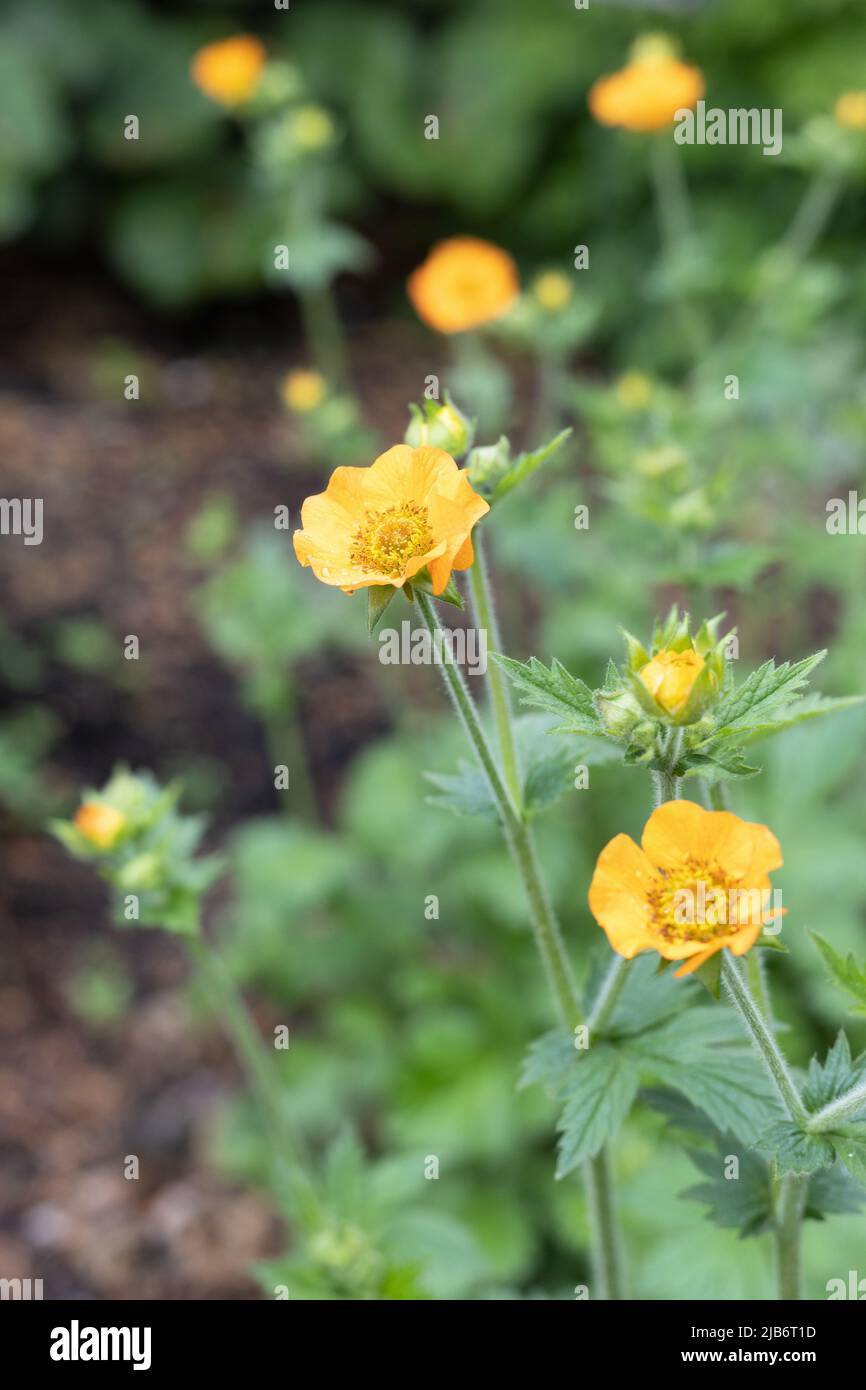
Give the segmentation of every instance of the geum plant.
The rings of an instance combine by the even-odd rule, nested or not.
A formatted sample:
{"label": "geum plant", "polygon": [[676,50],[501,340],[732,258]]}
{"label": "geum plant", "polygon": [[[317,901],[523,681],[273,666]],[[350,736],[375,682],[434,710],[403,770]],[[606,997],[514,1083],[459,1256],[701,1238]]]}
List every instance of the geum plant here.
{"label": "geum plant", "polygon": [[[761,771],[746,758],[748,745],[809,719],[849,707],[857,698],[836,700],[803,694],[809,675],[826,653],[779,665],[770,659],[737,685],[733,675],[734,632],[719,636],[721,616],[702,624],[695,636],[675,608],[654,633],[649,650],[626,632],[627,659],[621,669],[610,663],[603,687],[595,692],[555,661],[550,665],[499,658],[526,704],[557,716],[556,734],[580,735],[616,745],[626,763],[650,771],[655,804],[638,845],[620,833],[600,852],[589,892],[589,906],[616,954],[588,1002],[588,1031],[576,1054],[562,1035],[552,1034],[534,1046],[525,1075],[551,1085],[563,1102],[560,1172],[613,1136],[643,1086],[666,1088],[646,1095],[677,1126],[705,1145],[693,1158],[708,1180],[687,1194],[707,1203],[711,1219],[749,1235],[774,1231],[779,1298],[800,1298],[800,1230],[803,1217],[856,1209],[862,1199],[856,1185],[866,1186],[866,1054],[853,1061],[843,1032],[822,1064],[814,1058],[804,1079],[796,1078],[779,1048],[760,948],[786,950],[779,940],[782,911],[768,875],[783,864],[781,847],[769,828],[747,822],[724,808],[726,786]],[[736,1048],[730,1014],[685,998],[673,980],[694,973],[717,1000],[722,987],[753,1047],[753,1056]],[[860,971],[819,940],[825,960],[841,986],[851,992]],[[660,971],[677,961],[675,976],[648,973],[634,958],[656,952]],[[710,809],[682,797],[684,785],[701,786]],[[738,1159],[736,1182],[726,1167],[732,1155]]]}
{"label": "geum plant", "polygon": [[[743,750],[755,740],[852,703],[802,694],[808,676],[823,654],[792,664],[769,661],[737,686],[730,657],[734,634],[719,635],[720,617],[702,625],[695,636],[675,609],[647,648],[627,636],[628,659],[621,670],[611,663],[603,688],[594,692],[560,664],[520,663],[498,654],[489,674],[493,733],[480,716],[437,618],[436,600],[463,606],[453,571],[467,569],[476,622],[500,646],[477,523],[528,477],[556,444],[512,460],[508,443],[471,449],[463,420],[451,401],[415,414],[409,434],[438,440],[393,447],[366,469],[336,469],[325,492],[305,501],[295,553],[321,580],[350,594],[365,588],[370,632],[400,590],[415,605],[448,689],[477,761],[454,776],[433,775],[438,802],[459,812],[495,815],[523,882],[530,918],[560,1024],[531,1048],[523,1081],[543,1081],[563,1102],[558,1177],[582,1167],[591,1217],[594,1297],[623,1299],[627,1288],[615,1218],[610,1144],[643,1087],[651,1103],[704,1146],[696,1161],[709,1179],[691,1194],[709,1203],[713,1219],[751,1234],[775,1231],[780,1297],[800,1297],[799,1236],[803,1217],[856,1208],[866,1173],[866,1058],[853,1062],[842,1034],[823,1065],[814,1060],[804,1084],[794,1077],[779,1048],[757,947],[782,948],[777,938],[780,919],[769,875],[782,864],[781,849],[769,828],[746,822],[721,806],[722,783],[757,774]],[[580,992],[540,870],[530,821],[573,782],[575,737],[650,773],[656,802],[640,847],[620,834],[601,853],[590,890],[590,905],[615,954]],[[556,734],[568,736],[565,757],[539,751],[536,723],[512,718],[506,673],[529,705],[557,718]],[[736,1011],[697,1001],[687,975],[695,974],[718,1000],[721,982]],[[711,810],[681,797],[683,782],[704,786]],[[743,1167],[737,1183],[725,1181],[724,1162],[733,1150]],[[675,976],[663,969],[671,960],[680,963]],[[453,456],[468,450],[465,470]]]}
{"label": "geum plant", "polygon": [[259,1282],[268,1295],[279,1299],[427,1299],[454,1288],[453,1267],[480,1278],[481,1262],[467,1231],[450,1215],[424,1208],[418,1199],[425,1182],[398,1159],[369,1160],[348,1127],[336,1135],[322,1156],[314,1153],[288,1111],[286,1086],[279,1065],[276,1039],[268,1047],[231,974],[222,950],[202,932],[204,898],[228,866],[220,856],[197,853],[205,827],[203,817],[183,815],[178,809],[179,785],[162,788],[149,773],[133,773],[121,766],[102,789],[86,791],[73,819],[52,822],[53,832],[74,857],[93,866],[110,891],[113,920],[119,927],[160,929],[171,933],[186,946],[196,990],[227,1034],[244,1073],[258,1116],[266,1156],[262,1176],[291,1226],[290,1253],[255,1269]]}

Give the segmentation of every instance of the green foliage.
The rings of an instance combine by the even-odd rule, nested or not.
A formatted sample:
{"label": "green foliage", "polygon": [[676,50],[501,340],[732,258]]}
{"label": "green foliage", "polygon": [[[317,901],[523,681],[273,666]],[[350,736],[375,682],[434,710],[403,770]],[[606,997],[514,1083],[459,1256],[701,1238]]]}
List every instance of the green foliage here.
{"label": "green foliage", "polygon": [[[514,731],[519,763],[523,772],[522,798],[525,815],[532,816],[555,804],[575,785],[575,767],[604,761],[609,751],[579,739],[550,741],[551,719],[542,715],[520,717],[514,721]],[[497,820],[497,811],[484,774],[477,763],[459,759],[457,774],[426,772],[425,777],[437,790],[437,795],[428,797],[428,803],[464,816],[478,816],[491,821]]]}
{"label": "green foliage", "polygon": [[813,932],[811,936],[833,980],[841,989],[855,1000],[855,1004],[849,1007],[852,1013],[866,1016],[866,966],[862,967],[858,966],[852,953],[844,958],[822,937]]}
{"label": "green foliage", "polygon": [[721,1130],[734,1132],[739,1143],[754,1143],[765,1126],[768,1114],[778,1112],[778,1104],[753,1054],[743,1045],[735,1016],[726,1007],[689,1007],[688,986],[652,971],[651,961],[638,961],[608,1023],[598,1040],[591,1035],[588,1049],[582,1050],[560,1034],[548,1035],[532,1046],[523,1071],[522,1084],[540,1081],[563,1107],[559,1125],[561,1135],[557,1176],[562,1177],[597,1150],[618,1131],[642,1086],[673,1088]]}

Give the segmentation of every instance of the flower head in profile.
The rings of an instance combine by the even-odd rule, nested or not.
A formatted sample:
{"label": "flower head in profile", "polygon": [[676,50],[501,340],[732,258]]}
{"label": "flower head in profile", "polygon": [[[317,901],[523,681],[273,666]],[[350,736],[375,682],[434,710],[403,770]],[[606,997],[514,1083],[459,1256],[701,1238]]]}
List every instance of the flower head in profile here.
{"label": "flower head in profile", "polygon": [[834,115],[837,123],[844,128],[857,131],[866,131],[866,90],[859,90],[843,93],[837,100],[834,107]]}
{"label": "flower head in profile", "polygon": [[502,316],[516,301],[520,288],[516,265],[504,250],[484,240],[468,236],[449,239],[434,246],[427,258],[410,276],[407,285],[408,295],[419,317],[437,332],[451,334],[473,329]]}
{"label": "flower head in profile", "polygon": [[769,873],[783,864],[779,842],[766,826],[745,821],[726,811],[707,811],[693,802],[679,800],[664,803],[653,812],[644,828],[640,847],[624,833],[611,840],[600,853],[589,891],[589,907],[613,949],[627,960],[646,950],[656,950],[664,959],[683,962],[676,975],[688,975],[725,947],[740,956],[754,945],[765,925],[781,913],[768,905],[772,890]]}
{"label": "flower head in profile", "polygon": [[191,76],[196,86],[206,95],[221,105],[229,108],[241,105],[251,97],[257,89],[266,61],[266,51],[259,39],[251,35],[238,35],[206,45],[194,54],[190,67]]}
{"label": "flower head in profile", "polygon": [[632,50],[628,64],[614,74],[600,78],[590,90],[588,102],[591,113],[600,124],[619,127],[635,132],[650,132],[660,130],[672,123],[678,110],[693,107],[706,90],[703,75],[699,68],[685,63],[677,56],[673,45],[665,36],[651,35],[637,41]]}
{"label": "flower head in profile", "polygon": [[394,445],[366,468],[338,467],[332,475],[325,492],[306,498],[301,511],[302,528],[293,535],[296,555],[302,565],[311,567],[317,578],[350,594],[363,587],[389,585],[400,589],[424,568],[429,572],[433,593],[439,595],[446,589],[452,572],[470,567],[474,559],[471,531],[475,523],[489,510],[489,504],[473,490],[465,470],[460,470],[451,456],[438,447]]}

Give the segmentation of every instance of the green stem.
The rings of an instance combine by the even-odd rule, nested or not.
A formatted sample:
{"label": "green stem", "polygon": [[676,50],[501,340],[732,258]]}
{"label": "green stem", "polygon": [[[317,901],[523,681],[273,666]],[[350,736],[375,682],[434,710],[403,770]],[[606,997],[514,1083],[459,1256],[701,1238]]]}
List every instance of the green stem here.
{"label": "green stem", "polygon": [[706,797],[709,809],[718,811],[729,810],[728,799],[723,783],[718,782],[710,782],[705,780],[703,783]]}
{"label": "green stem", "polygon": [[[571,968],[564,948],[559,927],[542,878],[531,830],[512,802],[500,775],[466,685],[457,667],[447,661],[441,665],[442,675],[488,783],[499,813],[506,844],[521,875],[537,945],[557,1010],[566,1027],[572,1032],[582,1022],[582,1012]],[[611,1187],[610,1156],[606,1145],[582,1166],[590,1213],[593,1283],[601,1298],[621,1301],[625,1296],[623,1270]],[[484,565],[478,567],[473,593],[480,592],[481,603],[476,602],[476,615],[493,615]],[[420,611],[432,637],[440,626],[430,597],[416,590]],[[507,740],[514,746],[508,698],[500,707],[508,721]]]}
{"label": "green stem", "polygon": [[[733,957],[725,950],[722,956],[722,981],[750,1036],[760,1052],[790,1120],[803,1127],[808,1121],[807,1111],[774,1036],[768,997],[765,992],[763,1005],[756,1000]],[[808,1182],[799,1175],[788,1174],[775,1178],[773,1211],[778,1296],[779,1300],[798,1300],[802,1297],[800,1244],[802,1223]]]}
{"label": "green stem", "polygon": [[773,1030],[773,1017],[762,951],[755,949],[748,953],[745,959],[746,982],[753,994],[757,1005],[771,1030]]}
{"label": "green stem", "polygon": [[317,289],[306,288],[299,291],[301,310],[305,333],[313,359],[318,369],[332,388],[345,386],[347,374],[346,354],[342,329],[332,289],[328,284]]}
{"label": "green stem", "polygon": [[604,1146],[595,1157],[586,1161],[582,1169],[587,1200],[593,1256],[594,1293],[597,1298],[609,1301],[621,1301],[624,1297],[624,1271],[613,1199],[613,1186],[609,1146]]}
{"label": "green stem", "polygon": [[601,1031],[612,1014],[626,981],[633,962],[621,956],[614,954],[607,972],[597,993],[587,1022],[591,1034]]}
{"label": "green stem", "polygon": [[781,250],[791,257],[792,271],[809,255],[826,227],[842,188],[842,183],[837,173],[819,172],[810,182],[789,226],[779,244]]}
{"label": "green stem", "polygon": [[187,948],[214,1014],[220,1019],[231,1041],[239,1062],[246,1075],[268,1133],[278,1173],[286,1179],[289,1193],[294,1200],[299,1216],[308,1223],[314,1221],[319,1213],[319,1203],[308,1174],[308,1166],[287,1123],[277,1076],[271,1060],[263,1050],[263,1044],[241,995],[218,953],[212,950],[200,935],[186,939]]}
{"label": "green stem", "polygon": [[779,1300],[794,1301],[802,1300],[801,1232],[808,1180],[799,1175],[787,1174],[779,1181],[775,1204],[775,1248],[778,1295]]}
{"label": "green stem", "polygon": [[839,1125],[848,1122],[853,1118],[862,1117],[862,1113],[866,1107],[866,1081],[858,1083],[842,1095],[830,1102],[810,1117],[807,1126],[808,1132],[817,1133],[834,1129]]}
{"label": "green stem", "polygon": [[562,415],[561,401],[565,374],[565,368],[562,353],[538,350],[536,354],[536,402],[533,433],[535,438],[546,440],[555,434],[561,427]]}
{"label": "green stem", "polygon": [[[520,812],[522,808],[522,782],[512,724],[510,698],[504,673],[496,662],[488,665],[487,673],[491,704],[505,779],[515,807]],[[478,625],[487,635],[487,646],[497,652],[502,650],[501,638],[492,597],[483,540],[478,527],[474,536],[475,561],[470,570],[470,587]]]}
{"label": "green stem", "polygon": [[274,766],[286,766],[289,774],[289,788],[282,805],[287,814],[297,814],[311,822],[319,821],[319,810],[297,715],[297,691],[289,684],[281,681],[278,686],[279,698],[275,700],[271,695],[255,700],[264,728],[268,750]]}
{"label": "green stem", "polygon": [[[656,209],[665,257],[670,259],[678,254],[693,237],[693,229],[690,202],[681,163],[669,132],[664,132],[653,138],[651,144],[651,167]],[[682,336],[690,355],[694,358],[700,355],[706,342],[706,326],[692,304],[680,296],[677,306]]]}
{"label": "green stem", "polygon": [[807,1112],[771,1028],[745,980],[741,970],[734,959],[726,949],[722,954],[722,983],[758,1050],[781,1099],[788,1118],[798,1125],[804,1125],[807,1119]]}
{"label": "green stem", "polygon": [[[474,704],[459,669],[447,655],[447,643],[443,643],[445,657],[439,668],[465,731],[487,780],[500,820],[507,845],[521,877],[529,906],[536,942],[560,1017],[570,1032],[582,1022],[582,1015],[576,987],[559,928],[542,879],[531,829],[515,809],[481,724]],[[439,629],[439,623],[431,598],[417,589],[415,595],[424,622],[434,640]]]}

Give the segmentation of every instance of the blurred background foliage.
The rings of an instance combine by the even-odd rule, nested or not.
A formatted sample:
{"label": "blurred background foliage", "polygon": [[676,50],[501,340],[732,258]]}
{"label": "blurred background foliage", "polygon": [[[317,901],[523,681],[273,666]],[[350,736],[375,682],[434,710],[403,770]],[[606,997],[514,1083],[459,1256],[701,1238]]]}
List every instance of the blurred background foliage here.
{"label": "blurred background foliage", "polygon": [[[848,168],[826,235],[779,268],[778,253],[811,173],[793,134],[862,80],[866,12],[859,0],[780,0],[573,7],[565,0],[294,2],[287,14],[262,4],[2,1],[0,44],[0,237],[62,278],[94,263],[158,316],[163,341],[203,305],[218,314],[232,297],[258,306],[277,293],[267,260],[294,200],[316,208],[320,276],[337,280],[355,358],[371,323],[409,319],[404,277],[440,235],[488,235],[516,256],[525,279],[551,266],[574,276],[579,329],[557,360],[553,416],[576,427],[572,444],[489,523],[506,648],[515,656],[554,656],[597,685],[623,625],[640,634],[674,598],[701,617],[724,608],[740,630],[742,667],[829,647],[818,685],[832,695],[866,690],[866,569],[862,537],[827,535],[825,502],[863,484],[866,146]],[[373,1190],[409,1203],[397,1265],[413,1272],[403,1297],[567,1297],[587,1278],[585,1209],[578,1183],[551,1181],[554,1110],[540,1092],[514,1089],[521,1056],[551,1018],[519,891],[494,825],[440,810],[425,772],[450,773],[467,753],[428,671],[379,666],[357,601],[323,589],[295,566],[285,534],[243,518],[244,464],[214,489],[203,483],[183,537],[180,606],[244,723],[245,757],[265,791],[238,811],[226,749],[181,758],[141,741],[159,775],[186,774],[191,803],[216,815],[231,871],[209,923],[235,976],[251,996],[291,1023],[292,1047],[279,1057],[287,1107],[327,1163],[350,1225],[391,1220]],[[767,821],[783,843],[788,955],[770,962],[788,1052],[799,1066],[835,1036],[840,1005],[805,929],[866,957],[866,792],[862,776],[863,716],[856,712],[781,736],[765,754],[763,776],[734,790],[737,811]],[[10,610],[0,622],[0,667],[8,693],[0,726],[0,797],[13,832],[23,835],[110,769],[90,740],[79,769],[64,737],[81,712],[45,692],[76,688],[134,723],[157,678],[146,660],[132,673],[118,655],[124,617],[91,610],[20,623]],[[588,86],[621,65],[634,35],[658,26],[681,38],[686,56],[706,71],[708,103],[783,108],[787,149],[778,160],[750,147],[682,149],[695,218],[689,244],[661,254],[646,141],[594,125],[585,107]],[[641,1110],[628,1125],[616,1158],[637,1297],[769,1297],[768,1243],[709,1226],[682,1193],[698,1176],[660,1116]],[[264,192],[237,126],[190,84],[189,56],[202,42],[250,29],[298,73],[299,91],[331,112],[337,136],[299,195]],[[597,851],[616,831],[638,834],[650,804],[636,771],[593,763],[590,792],[571,792],[539,821],[540,847],[570,948],[582,973],[600,946],[585,895]],[[123,959],[97,953],[84,941],[67,985],[71,1009],[99,1036],[116,1028],[134,990]],[[473,363],[481,395],[491,372],[518,384],[489,414],[529,447],[533,363],[517,325],[503,324]],[[864,1217],[836,1216],[806,1228],[807,1296],[863,1262]],[[311,747],[309,685],[344,671],[378,713],[357,739],[336,725]],[[266,1181],[262,1137],[243,1097],[225,1109],[213,1150],[222,1171],[254,1184]],[[293,439],[288,460],[292,502],[317,489],[324,460]],[[304,763],[291,807],[268,792],[274,762]],[[304,1268],[312,1292],[335,1287],[322,1272],[356,1258],[339,1247]],[[290,1258],[260,1267],[261,1288],[302,1278]],[[402,402],[370,410],[362,392],[361,411],[385,437]],[[90,406],[101,401],[98,346],[81,344],[92,363]],[[681,331],[684,301],[698,317],[698,353]],[[412,349],[419,384],[434,350],[418,337]],[[591,247],[591,271],[571,271],[575,243]],[[127,114],[139,115],[141,139],[122,138]],[[741,399],[725,400],[721,382],[738,374]],[[422,1179],[428,1154],[440,1158],[440,1181]],[[422,138],[428,113],[440,118],[439,141]],[[575,531],[576,505],[590,506],[590,529]],[[424,917],[428,894],[439,897],[439,919]],[[366,1154],[338,1136],[349,1126]]]}

